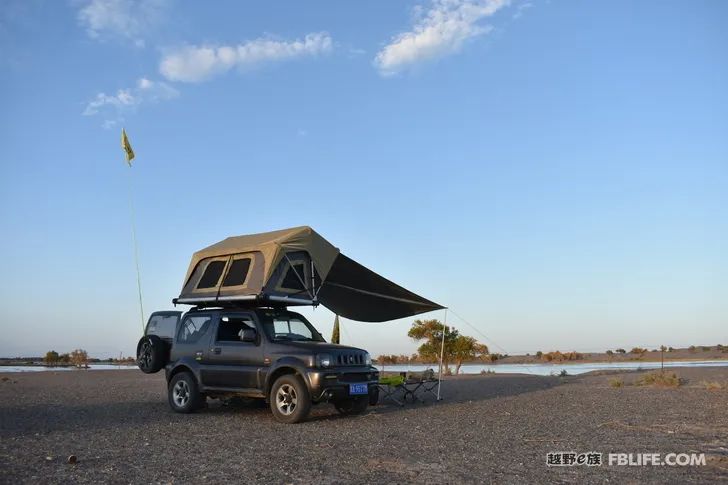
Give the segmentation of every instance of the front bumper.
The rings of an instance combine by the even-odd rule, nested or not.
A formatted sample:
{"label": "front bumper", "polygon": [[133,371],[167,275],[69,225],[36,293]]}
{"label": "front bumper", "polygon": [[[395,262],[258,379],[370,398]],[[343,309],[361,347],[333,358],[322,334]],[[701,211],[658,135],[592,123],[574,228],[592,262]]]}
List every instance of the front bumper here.
{"label": "front bumper", "polygon": [[308,370],[307,375],[313,402],[319,402],[346,398],[350,397],[349,392],[349,384],[367,384],[370,395],[376,391],[379,378],[379,370],[371,366],[354,366],[352,367],[337,367],[325,369]]}

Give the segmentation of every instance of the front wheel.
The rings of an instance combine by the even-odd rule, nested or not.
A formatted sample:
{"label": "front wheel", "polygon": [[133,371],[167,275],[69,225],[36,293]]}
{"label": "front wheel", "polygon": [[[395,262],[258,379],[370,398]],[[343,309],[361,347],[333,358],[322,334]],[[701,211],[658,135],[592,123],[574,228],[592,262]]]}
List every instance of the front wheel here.
{"label": "front wheel", "polygon": [[355,398],[346,399],[334,402],[334,405],[337,411],[343,415],[354,415],[361,414],[366,410],[369,403],[369,397],[357,397]]}
{"label": "front wheel", "polygon": [[173,377],[168,386],[168,398],[170,406],[175,412],[184,413],[191,413],[202,407],[205,398],[200,392],[196,381],[193,375],[188,372],[181,372]]}
{"label": "front wheel", "polygon": [[306,386],[302,379],[296,375],[290,374],[279,377],[273,384],[270,395],[270,408],[275,419],[280,422],[289,424],[296,423],[304,420],[310,412],[312,402],[310,395]]}

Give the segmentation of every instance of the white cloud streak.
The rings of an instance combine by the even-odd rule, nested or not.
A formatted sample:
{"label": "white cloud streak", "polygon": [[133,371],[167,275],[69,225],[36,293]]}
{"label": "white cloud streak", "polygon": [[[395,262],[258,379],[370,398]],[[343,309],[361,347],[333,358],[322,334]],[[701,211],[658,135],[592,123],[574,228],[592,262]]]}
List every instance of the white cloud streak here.
{"label": "white cloud streak", "polygon": [[143,103],[152,103],[176,98],[180,92],[162,81],[153,81],[146,78],[140,78],[135,87],[118,90],[115,94],[98,93],[92,100],[88,102],[82,114],[85,116],[104,115],[106,118],[102,125],[105,129],[112,127],[121,119],[123,114],[134,110]]}
{"label": "white cloud streak", "polygon": [[378,52],[374,60],[374,64],[381,74],[385,76],[395,74],[422,62],[435,59],[458,52],[468,40],[488,33],[493,28],[482,24],[483,19],[490,17],[509,4],[511,0],[433,0],[429,10],[418,8],[415,12],[416,20],[411,30],[397,35],[383,49]]}
{"label": "white cloud streak", "polygon": [[90,38],[102,40],[109,38],[121,38],[131,40],[136,46],[144,47],[144,39],[165,16],[171,0],[84,0],[79,3],[78,20],[79,24],[85,29]]}
{"label": "white cloud streak", "polygon": [[331,52],[333,48],[332,38],[325,32],[307,34],[303,39],[291,41],[284,41],[262,38],[245,42],[235,46],[190,46],[171,52],[164,56],[160,64],[160,73],[167,79],[171,81],[192,82],[200,82],[229,71],[233,68],[243,69],[255,67],[267,63],[305,57],[313,57]]}

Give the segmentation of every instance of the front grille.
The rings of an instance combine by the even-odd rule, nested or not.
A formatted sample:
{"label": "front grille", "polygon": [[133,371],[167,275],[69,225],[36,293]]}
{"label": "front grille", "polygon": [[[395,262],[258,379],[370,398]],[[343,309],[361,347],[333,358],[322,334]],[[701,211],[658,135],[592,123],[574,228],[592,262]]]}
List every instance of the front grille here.
{"label": "front grille", "polygon": [[340,366],[348,366],[365,365],[365,357],[363,353],[343,353],[338,355],[337,356],[337,364]]}
{"label": "front grille", "polygon": [[367,382],[373,380],[372,373],[342,373],[339,377],[339,382],[350,383],[356,383]]}

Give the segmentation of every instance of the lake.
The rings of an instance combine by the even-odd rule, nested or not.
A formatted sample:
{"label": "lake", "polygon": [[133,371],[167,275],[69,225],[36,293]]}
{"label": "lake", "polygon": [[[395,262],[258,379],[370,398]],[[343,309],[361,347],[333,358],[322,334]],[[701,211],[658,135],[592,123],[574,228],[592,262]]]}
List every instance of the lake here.
{"label": "lake", "polygon": [[0,373],[7,372],[28,372],[51,371],[65,371],[88,370],[108,370],[131,369],[137,369],[136,365],[123,365],[101,364],[90,364],[89,369],[77,369],[73,367],[56,367],[34,366],[0,366]]}
{"label": "lake", "polygon": [[[466,364],[461,367],[461,374],[479,374],[483,371],[490,371],[500,374],[511,374],[515,373],[546,376],[559,374],[562,370],[566,370],[569,375],[575,375],[597,370],[619,370],[660,369],[660,362],[606,362],[602,363],[566,363],[544,364]],[[665,368],[678,367],[703,367],[728,366],[728,359],[726,360],[674,361],[665,362]],[[0,373],[7,372],[69,371],[85,370],[68,367],[19,366],[0,366]],[[407,371],[420,372],[432,367],[437,372],[437,364],[432,365],[396,365],[376,366],[381,370],[392,372],[403,372]],[[89,370],[123,370],[136,369],[136,365],[91,364]]]}
{"label": "lake", "polygon": [[[461,374],[479,374],[483,371],[490,371],[500,374],[511,374],[515,373],[546,376],[559,374],[562,370],[566,370],[569,375],[575,375],[597,370],[626,370],[649,369],[659,369],[661,365],[659,362],[613,362],[591,363],[562,363],[540,364],[464,364],[460,370]],[[728,359],[726,360],[679,361],[665,361],[664,368],[677,367],[703,367],[728,366]],[[420,372],[430,368],[437,370],[437,364],[432,365],[394,365],[376,366],[381,370],[392,372],[403,372],[407,371]]]}

